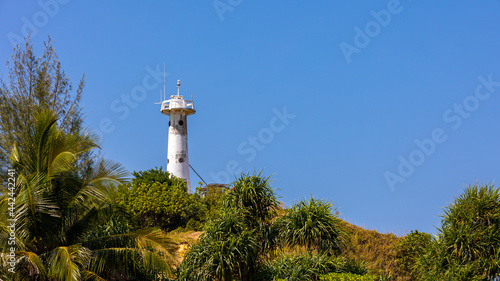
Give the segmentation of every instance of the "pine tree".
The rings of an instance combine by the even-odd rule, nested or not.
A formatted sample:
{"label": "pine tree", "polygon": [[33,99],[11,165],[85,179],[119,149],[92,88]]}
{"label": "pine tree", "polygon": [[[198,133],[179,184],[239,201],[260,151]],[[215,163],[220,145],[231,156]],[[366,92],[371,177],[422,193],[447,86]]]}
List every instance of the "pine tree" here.
{"label": "pine tree", "polygon": [[[54,111],[58,119],[58,125],[64,133],[72,134],[84,131],[82,107],[80,103],[84,86],[84,74],[75,92],[73,90],[73,85],[66,75],[57,56],[50,37],[44,44],[43,54],[39,57],[35,54],[33,45],[28,37],[22,46],[18,44],[14,46],[11,61],[7,61],[7,75],[0,76],[0,165],[2,169],[0,173],[1,180],[5,179],[5,172],[9,165],[9,157],[15,144],[21,150],[31,132],[26,129],[26,124],[32,124],[37,115],[48,109]],[[84,173],[91,164],[92,155],[88,153],[80,156],[79,162],[80,172]]]}

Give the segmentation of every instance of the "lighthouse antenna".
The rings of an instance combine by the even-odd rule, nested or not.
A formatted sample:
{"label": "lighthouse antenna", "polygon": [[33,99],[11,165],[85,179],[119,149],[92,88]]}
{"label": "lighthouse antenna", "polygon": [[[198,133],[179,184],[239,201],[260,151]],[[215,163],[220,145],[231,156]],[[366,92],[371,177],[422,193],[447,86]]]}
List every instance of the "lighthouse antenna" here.
{"label": "lighthouse antenna", "polygon": [[164,63],[164,84],[163,95],[164,99],[163,100],[167,99],[166,98],[165,93],[165,79],[166,81],[165,74],[165,61]]}
{"label": "lighthouse antenna", "polygon": [[178,91],[177,96],[181,95],[180,94],[180,86],[181,84],[179,79],[177,82],[177,85]]}

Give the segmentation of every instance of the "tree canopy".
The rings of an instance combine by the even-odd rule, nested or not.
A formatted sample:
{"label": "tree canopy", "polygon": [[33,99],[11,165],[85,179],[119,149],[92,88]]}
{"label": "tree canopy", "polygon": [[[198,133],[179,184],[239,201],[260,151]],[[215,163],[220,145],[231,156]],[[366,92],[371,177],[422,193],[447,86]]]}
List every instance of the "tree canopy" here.
{"label": "tree canopy", "polygon": [[[6,77],[2,75],[0,79],[0,163],[2,167],[10,167],[9,158],[14,143],[21,150],[30,137],[30,132],[25,128],[29,124],[34,124],[37,114],[49,109],[56,115],[58,127],[64,132],[70,134],[84,130],[82,107],[80,103],[84,86],[84,75],[74,92],[72,83],[66,75],[63,69],[50,39],[44,43],[43,55],[39,56],[35,54],[34,47],[28,36],[23,46],[18,44],[14,48],[11,61],[7,63],[8,72]],[[89,153],[78,154],[81,170],[84,170],[91,165]],[[5,179],[5,171],[1,170],[2,175]]]}
{"label": "tree canopy", "polygon": [[215,212],[220,203],[221,193],[209,190],[202,195],[201,188],[195,194],[189,194],[185,183],[182,179],[172,176],[168,172],[158,168],[135,172],[133,174],[132,183],[124,185],[120,188],[117,198],[117,205],[126,212],[132,215],[137,226],[140,227],[159,227],[164,230],[170,231],[180,227],[187,227],[193,229],[199,229],[201,224],[206,221],[209,216]]}

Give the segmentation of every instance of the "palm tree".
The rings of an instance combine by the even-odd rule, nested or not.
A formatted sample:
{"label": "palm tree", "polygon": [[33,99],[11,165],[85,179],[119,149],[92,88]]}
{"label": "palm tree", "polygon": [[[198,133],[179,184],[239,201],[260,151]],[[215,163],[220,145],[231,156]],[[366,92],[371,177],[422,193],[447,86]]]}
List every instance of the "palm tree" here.
{"label": "palm tree", "polygon": [[10,196],[5,188],[1,191],[0,212],[2,217],[0,228],[1,266],[0,277],[9,280],[103,280],[119,277],[123,280],[134,274],[132,270],[139,269],[154,276],[162,276],[171,274],[170,258],[172,245],[163,232],[153,229],[87,240],[85,239],[92,230],[101,211],[109,205],[110,195],[117,185],[126,181],[127,172],[120,164],[107,160],[100,160],[86,173],[76,168],[80,156],[98,147],[91,135],[85,132],[67,133],[58,128],[56,115],[51,111],[45,111],[38,115],[34,123],[25,125],[31,137],[18,149],[15,145],[10,158],[13,168],[16,172],[15,203],[12,215],[15,220],[15,275],[8,272],[8,250],[13,246],[8,244],[10,231],[6,226],[7,219],[11,218],[8,212]]}

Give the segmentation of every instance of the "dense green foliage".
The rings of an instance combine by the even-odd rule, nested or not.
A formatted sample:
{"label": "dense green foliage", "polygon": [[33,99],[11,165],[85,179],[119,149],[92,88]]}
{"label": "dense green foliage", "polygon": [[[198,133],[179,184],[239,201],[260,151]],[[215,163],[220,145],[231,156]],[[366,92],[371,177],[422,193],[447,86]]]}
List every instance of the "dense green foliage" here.
{"label": "dense green foliage", "polygon": [[160,170],[162,168],[156,168],[132,173],[135,177],[130,184],[123,185],[118,192],[117,201],[118,208],[131,215],[135,224],[138,228],[149,227],[159,227],[164,230],[170,231],[180,227],[193,229],[196,230],[201,229],[202,225],[220,204],[220,193],[209,189],[204,197],[199,189],[195,194],[188,194],[186,185],[183,180],[172,176],[168,172]]}
{"label": "dense green foliage", "polygon": [[[252,208],[258,204],[230,204],[224,201],[227,212],[222,212],[216,224],[210,223],[210,232],[219,234],[218,238],[201,237],[200,244],[195,245],[185,258],[188,262],[180,267],[184,280],[189,280],[189,273],[201,269],[200,276],[212,276],[202,280],[253,280],[315,280],[328,273],[350,273],[348,274],[331,274],[321,277],[326,280],[493,280],[498,277],[499,253],[499,221],[500,207],[498,190],[490,186],[481,187],[475,186],[466,189],[464,194],[446,209],[442,227],[437,238],[432,238],[429,234],[413,231],[401,238],[394,237],[386,242],[394,244],[388,249],[392,260],[378,278],[368,274],[366,267],[368,263],[353,258],[347,259],[337,255],[341,251],[342,239],[348,232],[343,231],[340,222],[332,213],[333,209],[329,203],[311,198],[297,203],[289,209],[276,212],[271,208],[268,216],[247,216],[256,213]],[[248,248],[237,243],[237,233],[246,233],[242,237],[251,238],[247,233],[251,230],[261,245],[256,251],[254,241],[246,240]],[[232,214],[241,219],[238,229],[220,236],[227,231],[223,226],[230,222],[228,214]],[[223,198],[237,202],[244,202],[233,190]],[[326,240],[336,246],[335,251],[326,251],[322,240]],[[352,247],[353,243],[373,243],[358,236],[356,242],[351,239],[347,247]],[[252,268],[253,265],[257,273],[244,275],[241,268]],[[248,182],[250,175],[245,175],[236,180]],[[377,251],[377,245],[362,244],[362,247],[375,247],[370,251]],[[209,272],[225,272],[226,276],[216,275]],[[246,194],[267,194],[252,191]],[[253,198],[250,202],[259,202]],[[250,191],[251,183],[247,187]],[[381,254],[374,253],[375,257]],[[285,253],[295,248],[292,252]]]}
{"label": "dense green foliage", "polygon": [[[26,125],[33,124],[40,113],[46,110],[52,110],[57,117],[58,128],[69,135],[83,130],[83,116],[80,103],[84,82],[83,76],[74,94],[72,85],[62,68],[50,39],[46,42],[42,56],[37,57],[33,47],[28,38],[23,46],[16,45],[12,57],[12,61],[7,63],[8,73],[7,77],[0,75],[0,166],[5,167],[10,167],[10,162],[8,158],[15,143],[21,151],[30,138],[30,131],[26,130]],[[86,170],[91,164],[92,155],[88,152],[79,154],[77,163],[81,171]],[[5,179],[5,171],[0,169],[0,178]]]}
{"label": "dense green foliage", "polygon": [[251,175],[243,174],[233,183],[230,191],[224,194],[222,207],[216,218],[207,223],[204,229],[205,233],[200,238],[198,243],[190,249],[179,269],[179,280],[236,280],[252,280],[256,267],[258,255],[265,250],[264,238],[274,211],[278,206],[275,194],[269,183],[269,178],[262,177],[258,174]]}
{"label": "dense green foliage", "polygon": [[[151,229],[120,235],[101,237],[90,240],[86,239],[94,227],[95,221],[103,210],[110,204],[109,196],[117,186],[125,180],[126,172],[123,167],[109,160],[101,160],[84,175],[77,173],[76,161],[79,155],[97,147],[90,136],[80,133],[66,133],[57,126],[57,116],[51,111],[44,111],[38,115],[32,124],[28,123],[25,129],[31,134],[22,146],[14,147],[10,160],[16,176],[15,201],[13,205],[9,204],[10,195],[6,187],[2,187],[2,196],[0,200],[0,246],[2,250],[0,258],[0,276],[7,280],[66,280],[111,278],[118,272],[123,277],[130,276],[136,269],[152,276],[171,271],[170,255],[171,245],[163,232]],[[10,233],[6,223],[11,213],[16,221],[15,236],[16,274],[7,273],[9,258],[7,254],[12,245],[8,245]]]}
{"label": "dense green foliage", "polygon": [[291,254],[281,254],[276,258],[272,260],[264,262],[260,267],[256,280],[272,280],[283,279],[292,281],[300,281],[319,280],[319,276],[331,272],[342,272],[345,264],[342,257],[334,257],[323,254],[309,252],[290,255]]}
{"label": "dense green foliage", "polygon": [[273,216],[274,212],[278,205],[277,197],[270,185],[270,177],[263,177],[259,174],[253,174],[255,175],[242,174],[233,184],[230,192],[225,195],[223,202],[223,207],[227,209],[234,208],[241,210],[244,213],[247,223],[252,226],[256,226],[261,223],[268,223]]}
{"label": "dense green foliage", "polygon": [[255,265],[259,248],[258,234],[254,230],[247,227],[244,214],[240,211],[236,209],[225,209],[220,214],[218,218],[208,222],[204,229],[204,233],[199,237],[199,242],[192,247],[186,256],[179,270],[179,280],[250,280],[251,275],[255,269]]}
{"label": "dense green foliage", "polygon": [[409,280],[418,280],[418,270],[416,266],[417,260],[424,252],[431,242],[432,238],[430,234],[417,231],[412,231],[405,236],[397,243],[396,248],[396,257],[395,262],[397,266],[397,270],[396,274],[402,278],[405,277]]}
{"label": "dense green foliage", "polygon": [[110,199],[110,203],[108,207],[101,210],[99,217],[95,219],[95,224],[91,232],[89,232],[85,240],[90,240],[95,239],[100,237],[123,234],[127,234],[139,230],[133,223],[132,217],[128,214],[116,208],[114,203],[112,199]]}
{"label": "dense green foliage", "polygon": [[[263,177],[259,174],[243,174],[233,183],[230,191],[224,194],[222,207],[217,217],[206,224],[198,243],[191,247],[179,269],[179,280],[277,280],[282,277],[291,280],[319,280],[319,275],[331,272],[357,272],[366,273],[366,269],[353,261],[346,262],[344,258],[331,255],[340,251],[341,237],[342,231],[330,203],[312,198],[297,203],[289,210],[280,209],[274,191],[270,186],[270,177]],[[287,247],[295,247],[299,250],[304,247],[305,252],[293,254],[286,254],[282,251]],[[284,216],[278,217],[278,214],[285,212]]]}
{"label": "dense green foliage", "polygon": [[171,177],[171,175],[167,172],[162,170],[162,168],[156,167],[156,168],[143,171],[134,172],[131,174],[135,177],[132,180],[132,184],[136,186],[143,184],[147,185],[151,185],[155,183],[162,184],[166,183],[170,185],[175,185],[182,186],[183,180],[175,177]]}
{"label": "dense green foliage", "polygon": [[329,273],[331,274],[321,276],[319,280],[326,281],[373,281],[377,280],[375,276],[371,275],[360,275],[348,273]]}
{"label": "dense green foliage", "polygon": [[466,187],[464,193],[445,209],[445,213],[438,236],[432,242],[419,260],[419,270],[423,280],[492,280],[500,277],[500,190],[491,185],[481,186],[477,185]]}
{"label": "dense green foliage", "polygon": [[[136,177],[131,184],[124,185],[120,190],[119,206],[131,213],[139,227],[152,227],[156,226],[166,230],[172,230],[183,224],[185,225],[194,212],[196,212],[196,208],[190,208],[196,201],[187,192],[185,184],[181,179],[169,176],[168,172],[162,172],[155,168],[145,172],[135,173]],[[157,177],[156,181],[153,177]]]}

